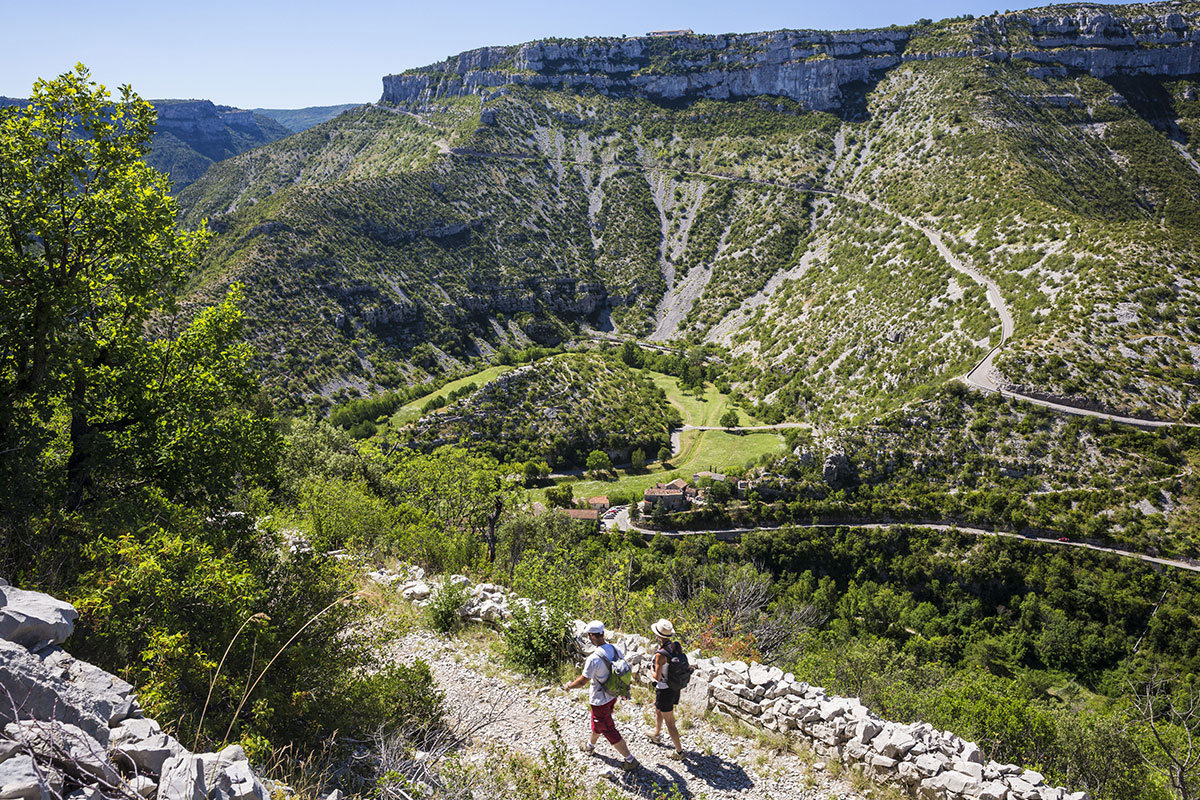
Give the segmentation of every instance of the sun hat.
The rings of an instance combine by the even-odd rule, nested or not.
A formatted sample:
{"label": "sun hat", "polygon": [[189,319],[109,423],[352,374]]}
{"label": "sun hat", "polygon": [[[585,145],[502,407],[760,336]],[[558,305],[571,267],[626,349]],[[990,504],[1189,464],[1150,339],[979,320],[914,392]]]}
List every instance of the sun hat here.
{"label": "sun hat", "polygon": [[661,618],[650,626],[653,633],[657,636],[669,638],[675,635],[675,630],[673,625],[669,619]]}
{"label": "sun hat", "polygon": [[589,622],[585,628],[585,633],[589,634],[604,635],[605,631],[605,626],[600,620],[594,620]]}

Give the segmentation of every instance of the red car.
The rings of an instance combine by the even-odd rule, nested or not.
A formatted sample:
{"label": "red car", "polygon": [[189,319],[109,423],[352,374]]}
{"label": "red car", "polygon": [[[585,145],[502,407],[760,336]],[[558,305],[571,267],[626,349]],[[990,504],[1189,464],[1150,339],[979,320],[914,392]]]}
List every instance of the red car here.
{"label": "red car", "polygon": [[1064,536],[1060,537],[1058,537],[1058,541],[1061,542],[1068,542],[1070,541],[1068,537]]}

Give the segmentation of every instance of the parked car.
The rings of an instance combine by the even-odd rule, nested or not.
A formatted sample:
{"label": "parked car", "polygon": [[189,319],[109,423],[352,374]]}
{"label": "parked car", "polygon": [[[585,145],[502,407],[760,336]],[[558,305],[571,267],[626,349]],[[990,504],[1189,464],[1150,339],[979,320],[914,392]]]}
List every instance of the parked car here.
{"label": "parked car", "polygon": [[1069,538],[1065,536],[1061,536],[1060,538],[1059,536],[1057,541],[1062,542],[1070,542]]}

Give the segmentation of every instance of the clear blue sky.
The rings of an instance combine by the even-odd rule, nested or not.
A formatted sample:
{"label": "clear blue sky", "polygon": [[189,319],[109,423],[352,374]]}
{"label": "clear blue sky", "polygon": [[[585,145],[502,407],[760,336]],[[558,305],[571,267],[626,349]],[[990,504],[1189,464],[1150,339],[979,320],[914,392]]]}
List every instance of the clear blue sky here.
{"label": "clear blue sky", "polygon": [[157,0],[59,0],[52,9],[27,0],[0,0],[0,17],[8,34],[0,50],[0,95],[26,97],[35,78],[59,75],[81,60],[96,79],[112,88],[127,82],[145,98],[202,98],[232,106],[285,108],[373,101],[381,94],[381,77],[484,45],[514,44],[546,36],[637,35],[653,29],[691,28],[698,33],[752,32],[785,28],[842,29],[907,24],[923,17],[934,19],[1007,10],[992,0],[859,0],[791,2],[780,0],[702,0],[682,1],[604,0],[551,2],[462,0],[403,0],[399,2],[282,0],[211,0],[195,3]]}

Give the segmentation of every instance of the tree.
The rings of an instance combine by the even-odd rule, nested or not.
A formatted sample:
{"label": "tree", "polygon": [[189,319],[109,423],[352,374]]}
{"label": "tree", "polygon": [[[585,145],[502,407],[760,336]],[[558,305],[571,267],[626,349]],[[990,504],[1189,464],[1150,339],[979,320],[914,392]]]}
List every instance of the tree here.
{"label": "tree", "polygon": [[646,465],[646,454],[644,450],[640,448],[633,450],[631,457],[631,468],[635,471],[641,471],[645,469]]}
{"label": "tree", "polygon": [[553,506],[565,508],[570,507],[573,502],[573,489],[571,484],[560,484],[562,485],[547,487],[545,494],[546,500]]}
{"label": "tree", "polygon": [[631,367],[636,368],[640,368],[644,366],[645,360],[645,355],[642,349],[632,341],[626,340],[622,346],[620,354],[622,362]]}
{"label": "tree", "polygon": [[738,413],[733,409],[729,409],[720,417],[719,422],[721,427],[734,429],[738,427]]}
{"label": "tree", "polygon": [[1180,800],[1196,800],[1200,786],[1200,694],[1190,682],[1181,681],[1175,686],[1156,670],[1145,681],[1133,687],[1131,717],[1147,735],[1140,741],[1135,740],[1142,758],[1149,767],[1164,774]]}
{"label": "tree", "polygon": [[665,465],[669,461],[672,456],[672,452],[670,447],[664,446],[658,451],[658,460]]}
{"label": "tree", "polygon": [[[0,426],[5,441],[21,444],[0,454],[0,494],[24,498],[26,515],[37,504],[77,509],[89,501],[117,496],[135,487],[156,486],[178,499],[225,496],[245,475],[271,467],[278,443],[269,419],[252,405],[259,385],[250,368],[251,350],[240,341],[240,290],[235,286],[224,303],[199,315],[176,336],[175,295],[191,271],[208,234],[175,229],[176,206],[166,177],[144,164],[155,122],[154,107],[123,86],[116,101],[80,64],[74,71],[34,85],[29,105],[0,108]],[[51,448],[64,457],[42,458]]]}
{"label": "tree", "polygon": [[542,477],[549,474],[550,470],[548,465],[543,461],[539,461],[535,459],[530,459],[523,464],[523,474],[526,487],[535,485]]}
{"label": "tree", "polygon": [[613,470],[613,465],[610,457],[604,451],[594,450],[587,456],[586,463],[586,467],[589,472],[596,474],[608,473]]}

